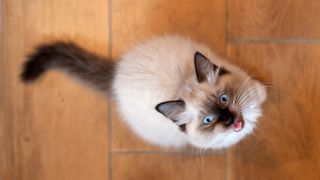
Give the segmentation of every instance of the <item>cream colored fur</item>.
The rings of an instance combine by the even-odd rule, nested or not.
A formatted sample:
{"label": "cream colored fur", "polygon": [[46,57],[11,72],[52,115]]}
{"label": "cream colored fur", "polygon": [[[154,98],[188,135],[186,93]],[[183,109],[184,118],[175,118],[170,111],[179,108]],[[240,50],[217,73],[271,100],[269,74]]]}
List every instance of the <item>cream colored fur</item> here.
{"label": "cream colored fur", "polygon": [[[227,147],[237,142],[252,131],[255,126],[257,119],[261,114],[260,104],[265,100],[266,94],[265,88],[259,83],[249,78],[247,74],[238,68],[230,64],[226,61],[218,57],[206,47],[190,40],[174,36],[166,36],[164,37],[156,38],[141,44],[125,54],[117,65],[113,85],[113,92],[118,106],[118,110],[123,120],[136,134],[147,142],[165,147],[181,147],[187,144],[191,144],[197,147],[204,148],[220,148]],[[202,92],[200,85],[196,81],[196,76],[194,68],[194,55],[196,51],[201,52],[216,64],[225,67],[237,76],[242,85],[245,79],[249,79],[249,83],[245,84],[245,88],[256,87],[254,95],[250,103],[242,112],[245,122],[244,128],[239,132],[235,132],[231,129],[227,129],[217,126],[214,130],[213,134],[201,132],[197,127],[201,121],[199,118],[199,100],[202,96],[205,98],[206,91],[210,91],[210,87],[214,89],[214,82],[212,86],[204,85]],[[187,129],[186,133],[182,132],[177,125],[160,113],[155,110],[155,106],[160,103],[165,101],[178,99],[179,97],[186,101],[186,111],[183,115],[187,123]],[[210,81],[214,81],[215,75],[208,77]],[[199,91],[196,95],[194,93],[198,85]],[[239,88],[241,84],[234,86]]]}

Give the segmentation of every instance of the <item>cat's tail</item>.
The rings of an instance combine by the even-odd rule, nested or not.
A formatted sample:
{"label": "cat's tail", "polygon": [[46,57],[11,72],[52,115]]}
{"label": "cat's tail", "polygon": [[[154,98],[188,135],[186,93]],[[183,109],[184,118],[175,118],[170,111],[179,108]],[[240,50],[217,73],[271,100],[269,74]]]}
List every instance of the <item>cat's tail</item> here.
{"label": "cat's tail", "polygon": [[60,70],[67,73],[83,82],[92,86],[96,89],[104,91],[109,91],[112,82],[115,66],[115,62],[87,51],[77,45],[73,43],[59,42],[55,42],[55,43],[40,45],[33,54],[30,55],[25,63],[22,71],[21,76],[22,81],[27,82],[31,82],[37,79],[48,70],[54,69],[55,70]]}

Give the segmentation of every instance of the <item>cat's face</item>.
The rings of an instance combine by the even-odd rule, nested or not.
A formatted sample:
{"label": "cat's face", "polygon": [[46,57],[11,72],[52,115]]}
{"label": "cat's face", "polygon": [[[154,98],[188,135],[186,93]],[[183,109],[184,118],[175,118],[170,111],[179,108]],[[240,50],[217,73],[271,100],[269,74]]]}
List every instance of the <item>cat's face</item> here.
{"label": "cat's face", "polygon": [[161,103],[155,108],[160,112],[170,119],[179,126],[182,131],[188,135],[190,143],[201,148],[222,148],[227,147],[241,140],[244,136],[252,131],[256,123],[257,118],[261,115],[261,104],[265,101],[266,95],[265,87],[258,82],[252,79],[240,70],[232,70],[227,67],[220,67],[211,63],[205,56],[197,52],[195,55],[195,66],[197,81],[187,83],[180,93],[181,99]]}

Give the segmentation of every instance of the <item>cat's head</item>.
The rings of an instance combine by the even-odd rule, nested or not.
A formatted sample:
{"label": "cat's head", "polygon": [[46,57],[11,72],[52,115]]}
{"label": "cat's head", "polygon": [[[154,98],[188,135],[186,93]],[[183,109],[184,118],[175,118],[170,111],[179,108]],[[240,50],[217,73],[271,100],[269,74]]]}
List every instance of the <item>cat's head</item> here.
{"label": "cat's head", "polygon": [[164,115],[178,125],[183,132],[188,136],[190,143],[197,147],[204,148],[222,148],[227,147],[241,140],[245,135],[250,133],[255,126],[257,119],[261,114],[261,104],[266,100],[266,89],[262,84],[254,80],[241,70],[227,64],[223,65],[219,65],[213,64],[207,57],[196,51],[194,58],[195,74],[195,78],[184,85],[179,94],[180,99],[171,101],[162,102],[156,106],[156,110]]}

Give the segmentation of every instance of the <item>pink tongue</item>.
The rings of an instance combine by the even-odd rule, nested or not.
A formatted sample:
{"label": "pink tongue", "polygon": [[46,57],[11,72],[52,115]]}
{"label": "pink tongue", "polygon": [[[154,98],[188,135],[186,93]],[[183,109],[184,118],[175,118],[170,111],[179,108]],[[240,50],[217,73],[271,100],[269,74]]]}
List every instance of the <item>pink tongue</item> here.
{"label": "pink tongue", "polygon": [[237,132],[243,129],[243,124],[244,124],[242,120],[238,119],[236,119],[234,123],[232,125],[233,130]]}

